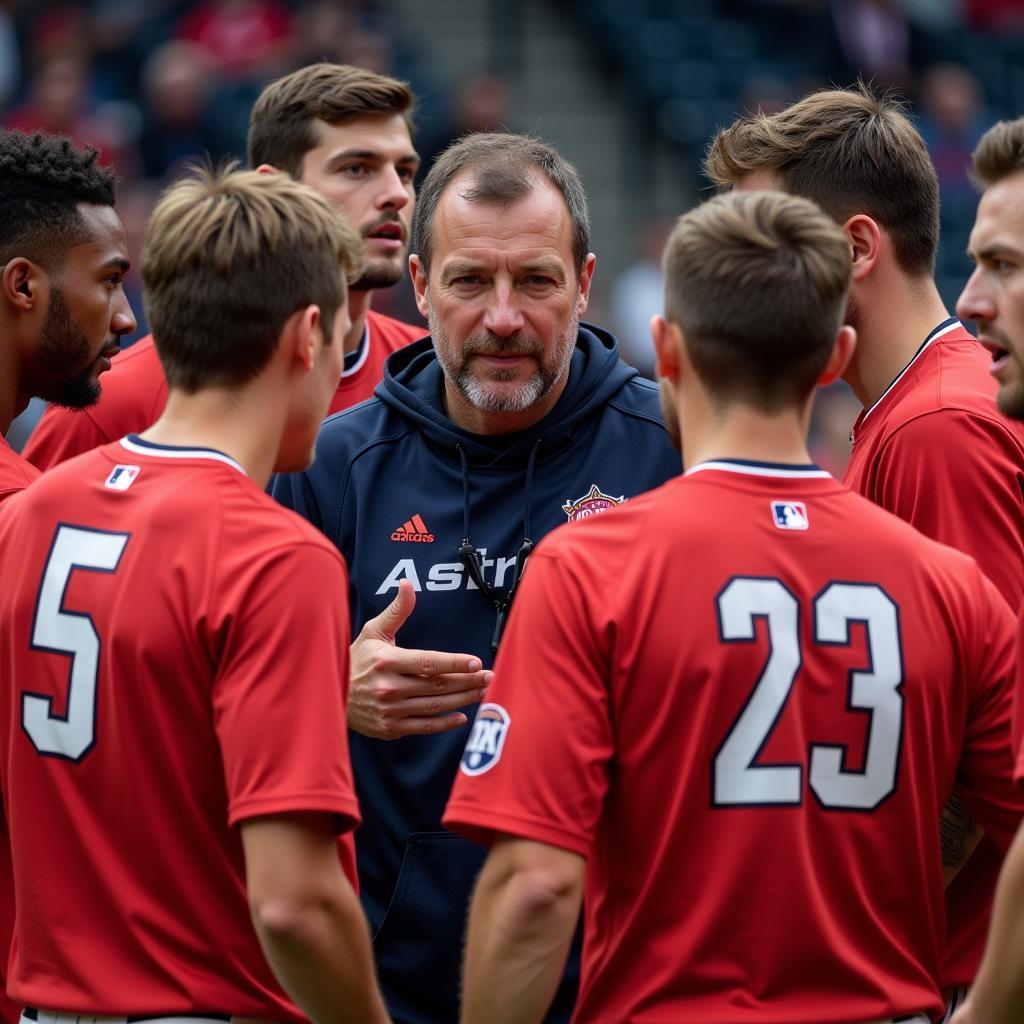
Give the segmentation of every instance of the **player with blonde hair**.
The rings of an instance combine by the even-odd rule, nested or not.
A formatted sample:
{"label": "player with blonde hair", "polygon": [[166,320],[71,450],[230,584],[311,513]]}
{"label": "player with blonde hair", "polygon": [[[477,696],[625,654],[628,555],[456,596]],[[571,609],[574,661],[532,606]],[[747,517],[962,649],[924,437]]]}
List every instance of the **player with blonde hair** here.
{"label": "player with blonde hair", "polygon": [[3,803],[10,834],[18,914],[9,990],[33,1021],[103,1018],[383,1022],[388,1019],[375,983],[368,932],[356,895],[350,832],[359,822],[346,744],[345,709],[348,673],[345,567],[339,555],[319,534],[264,494],[270,474],[308,465],[320,423],[337,383],[347,325],[346,280],[362,268],[362,242],[321,196],[283,175],[202,172],[170,189],[152,214],[142,261],[147,306],[169,390],[166,408],[153,426],[56,467],[10,505],[0,524],[5,585],[0,601],[0,674],[7,684],[0,703]]}

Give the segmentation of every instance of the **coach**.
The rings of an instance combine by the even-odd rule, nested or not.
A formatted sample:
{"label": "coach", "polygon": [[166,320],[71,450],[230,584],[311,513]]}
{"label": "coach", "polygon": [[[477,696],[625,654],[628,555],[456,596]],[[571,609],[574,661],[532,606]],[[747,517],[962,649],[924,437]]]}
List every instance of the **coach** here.
{"label": "coach", "polygon": [[[575,171],[553,149],[533,138],[508,133],[469,136],[442,153],[424,182],[416,212],[411,270],[419,308],[428,320],[432,335],[391,356],[374,399],[327,420],[320,434],[315,465],[302,474],[277,480],[274,495],[309,519],[335,542],[350,566],[353,636],[349,721],[354,770],[364,821],[356,839],[362,897],[373,928],[381,983],[396,1023],[450,1022],[457,1019],[461,943],[467,900],[484,852],[441,828],[440,820],[512,596],[534,543],[556,526],[601,512],[678,474],[680,462],[661,421],[657,389],[620,361],[615,338],[578,320],[586,310],[594,267],[585,194]],[[575,981],[565,984],[549,1020],[569,1018]],[[500,757],[500,729],[487,733]]]}

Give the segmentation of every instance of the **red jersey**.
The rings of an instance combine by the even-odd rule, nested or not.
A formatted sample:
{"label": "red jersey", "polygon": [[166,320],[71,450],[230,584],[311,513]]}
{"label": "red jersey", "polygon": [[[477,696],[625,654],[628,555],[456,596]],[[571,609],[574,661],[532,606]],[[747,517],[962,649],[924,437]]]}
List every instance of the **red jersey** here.
{"label": "red jersey", "polygon": [[391,354],[415,340],[427,336],[428,328],[409,325],[370,310],[366,318],[366,332],[359,359],[356,365],[344,371],[328,411],[329,415],[343,410],[372,397],[375,388],[382,379],[384,363]]}
{"label": "red jersey", "polygon": [[[99,402],[91,408],[76,411],[50,405],[33,431],[25,448],[25,457],[42,471],[74,456],[132,433],[139,433],[153,424],[162,412],[167,400],[167,384],[153,339],[150,334],[115,357],[110,370],[102,378],[102,393]],[[426,329],[405,324],[372,311],[367,312],[362,360],[343,374],[327,414],[332,414],[371,397],[382,376],[384,360],[394,351],[427,334]]]}
{"label": "red jersey", "polygon": [[[917,355],[875,404],[861,413],[854,426],[854,445],[843,482],[930,537],[971,555],[1015,610],[1022,606],[1024,585],[1024,425],[1001,416],[994,402],[998,385],[989,372],[992,356],[952,317],[934,331]],[[984,949],[993,894],[1002,859],[990,840],[984,839],[947,890],[949,945],[943,983],[947,989],[972,983]]]}
{"label": "red jersey", "polygon": [[937,982],[944,927],[938,817],[956,778],[976,815],[1006,848],[1024,807],[1011,777],[1009,747],[1014,636],[1012,614],[971,559],[928,540],[816,469],[710,462],[610,512],[551,534],[532,556],[495,665],[495,677],[469,738],[444,821],[453,830],[486,841],[497,831],[574,851],[587,859],[582,980],[574,1024],[644,1020],[650,1024],[846,1024],[941,1010]]}
{"label": "red jersey", "polygon": [[[19,1020],[21,1008],[3,995],[6,987],[7,953],[10,947],[14,924],[14,907],[8,845],[0,835],[0,950],[4,951],[0,957],[0,1020],[7,1024],[14,1024]],[[26,487],[40,475],[40,471],[13,450],[4,438],[0,435],[0,504]]]}
{"label": "red jersey", "polygon": [[10,447],[6,440],[0,434],[0,502],[22,490],[39,477],[40,471]]}
{"label": "red jersey", "polygon": [[[348,639],[345,566],[336,550],[312,527],[262,493],[230,458],[216,451],[161,447],[128,437],[56,468],[0,512],[3,577],[22,584],[0,588],[0,677],[9,683],[0,700],[0,781],[10,835],[17,913],[8,989],[23,1004],[90,1015],[227,1014],[283,1021],[304,1020],[275,981],[250,921],[239,823],[249,818],[302,811],[332,813],[342,833],[359,823],[344,728]],[[343,858],[347,876],[356,881],[350,838]]]}

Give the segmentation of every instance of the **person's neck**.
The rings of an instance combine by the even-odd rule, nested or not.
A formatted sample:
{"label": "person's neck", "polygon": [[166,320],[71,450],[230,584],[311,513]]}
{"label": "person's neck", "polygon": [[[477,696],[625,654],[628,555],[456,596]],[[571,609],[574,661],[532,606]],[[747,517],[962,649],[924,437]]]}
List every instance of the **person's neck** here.
{"label": "person's neck", "polygon": [[564,390],[568,380],[568,370],[546,395],[524,410],[513,412],[492,412],[478,408],[460,394],[446,377],[444,383],[444,399],[445,411],[449,419],[464,431],[480,435],[497,435],[510,434],[528,429],[543,419],[556,405]]}
{"label": "person's neck", "polygon": [[28,406],[29,396],[21,393],[19,386],[19,366],[17,356],[17,346],[11,332],[7,331],[4,345],[0,346],[0,435],[6,435],[15,417],[21,413]]}
{"label": "person's neck", "polygon": [[350,289],[348,293],[348,303],[351,326],[345,337],[343,347],[346,354],[356,351],[361,344],[365,330],[366,316],[369,310],[372,291],[358,291]]}
{"label": "person's neck", "polygon": [[254,386],[238,391],[209,388],[190,395],[172,388],[163,412],[157,421],[140,435],[145,440],[164,445],[191,448],[209,448],[222,452],[237,461],[257,486],[265,490],[273,470],[284,425],[284,412],[281,404],[257,381]]}
{"label": "person's neck", "polygon": [[873,406],[912,359],[928,335],[949,315],[931,278],[910,282],[902,278],[887,289],[880,289],[872,296],[858,300],[857,347],[844,377],[865,410]]}
{"label": "person's neck", "polygon": [[810,402],[801,410],[790,409],[777,414],[767,414],[745,405],[734,404],[724,411],[711,411],[706,405],[701,409],[693,409],[698,403],[686,402],[678,407],[682,431],[683,463],[685,470],[704,461],[725,459],[797,465],[805,465],[812,461],[807,448],[807,433],[810,415]]}

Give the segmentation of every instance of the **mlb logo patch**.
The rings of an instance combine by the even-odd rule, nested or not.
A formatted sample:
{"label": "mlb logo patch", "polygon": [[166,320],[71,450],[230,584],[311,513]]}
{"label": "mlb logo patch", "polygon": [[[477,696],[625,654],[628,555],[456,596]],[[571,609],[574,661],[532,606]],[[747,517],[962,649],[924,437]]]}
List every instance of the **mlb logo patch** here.
{"label": "mlb logo patch", "polygon": [[105,487],[120,491],[125,491],[130,487],[137,477],[140,472],[140,467],[132,465],[117,465],[112,471],[105,482]]}
{"label": "mlb logo patch", "polygon": [[805,504],[801,502],[791,501],[772,501],[771,506],[774,524],[778,529],[787,530],[809,530],[809,521]]}
{"label": "mlb logo patch", "polygon": [[492,703],[484,703],[479,709],[459,766],[463,773],[469,776],[481,775],[496,765],[500,759],[510,723],[510,718],[507,712],[502,706]]}

